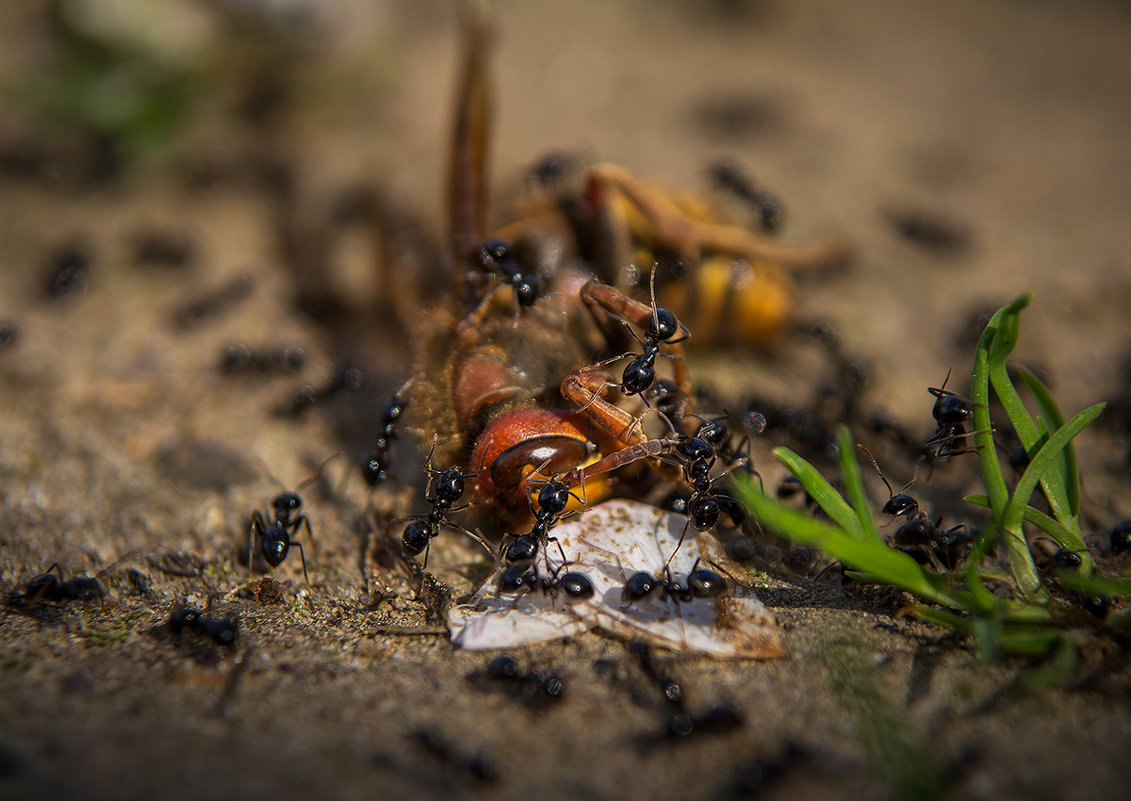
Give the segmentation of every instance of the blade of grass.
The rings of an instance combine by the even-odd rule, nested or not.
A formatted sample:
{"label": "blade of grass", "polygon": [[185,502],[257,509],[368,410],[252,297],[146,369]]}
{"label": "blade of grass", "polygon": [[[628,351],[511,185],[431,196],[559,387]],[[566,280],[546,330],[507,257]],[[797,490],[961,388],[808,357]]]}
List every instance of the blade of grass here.
{"label": "blade of grass", "polygon": [[858,463],[855,457],[855,450],[850,431],[847,426],[839,425],[836,431],[836,438],[839,449],[839,461],[848,499],[852,505],[860,522],[865,538],[873,542],[884,543],[876,527],[863,485]]}
{"label": "blade of grass", "polygon": [[954,607],[960,606],[938,580],[930,576],[909,556],[888,547],[883,543],[859,538],[830,523],[816,519],[792,508],[766,495],[744,476],[737,476],[734,487],[739,496],[753,511],[756,518],[765,526],[791,540],[818,547],[851,568],[872,575],[876,581],[901,587],[927,600]]}
{"label": "blade of grass", "polygon": [[1003,319],[1007,313],[1016,314],[1029,303],[1032,293],[1021,296],[995,313],[982,333],[976,348],[971,380],[972,422],[975,432],[974,437],[984,484],[995,518],[995,522],[999,524],[1008,501],[1009,495],[994,445],[989,407],[990,352],[997,338]]}
{"label": "blade of grass", "polygon": [[[989,361],[989,373],[990,381],[1026,452],[1032,454],[1035,450],[1041,435],[1038,425],[1028,411],[1011,381],[1006,361],[1016,344],[1019,332],[1019,309],[1013,311],[1010,305],[1005,308],[990,350]],[[1059,472],[1042,474],[1041,483],[1054,517],[1070,530],[1076,529],[1067,489]]]}
{"label": "blade of grass", "polygon": [[[1053,433],[1032,459],[1015,488],[1002,520],[1002,526],[1008,530],[1020,527],[1028,501],[1038,482],[1042,482],[1049,472],[1054,472],[1055,460],[1076,435],[1102,412],[1106,404],[1102,402],[1087,408],[1076,415],[1068,422]],[[1079,539],[1079,545],[1083,548],[1083,542],[1077,533],[1073,539]]]}
{"label": "blade of grass", "polygon": [[1095,595],[1106,597],[1131,597],[1131,580],[1118,578],[1095,576],[1084,576],[1074,571],[1061,571],[1057,573],[1057,581],[1065,588],[1082,594]]}
{"label": "blade of grass", "polygon": [[[1033,373],[1023,366],[1017,365],[1014,369],[1015,374],[1020,378],[1033,395],[1042,415],[1052,428],[1060,428],[1066,423],[1061,411],[1045,384]],[[1080,483],[1077,459],[1074,446],[1070,443],[1063,451],[1061,468],[1070,510],[1073,517],[1079,515],[1080,495]]]}
{"label": "blade of grass", "polygon": [[[1031,506],[1026,505],[1023,515],[1025,521],[1035,526],[1051,536],[1058,542],[1063,542],[1071,539],[1074,535],[1057,521],[1043,512]],[[964,496],[964,500],[972,504],[988,508],[989,504],[988,498],[983,495]]]}
{"label": "blade of grass", "polygon": [[778,447],[772,451],[798,479],[806,491],[829,517],[834,522],[858,539],[865,539],[866,535],[860,520],[856,513],[831,484],[810,464],[794,452],[784,447]]}

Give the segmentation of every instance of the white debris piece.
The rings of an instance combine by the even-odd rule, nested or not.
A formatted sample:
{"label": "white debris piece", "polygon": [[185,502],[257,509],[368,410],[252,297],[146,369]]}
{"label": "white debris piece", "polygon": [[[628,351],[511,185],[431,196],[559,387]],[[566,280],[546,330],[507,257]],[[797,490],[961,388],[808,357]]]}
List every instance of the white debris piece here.
{"label": "white debris piece", "polygon": [[[637,571],[647,571],[662,582],[665,564],[676,548],[687,522],[685,517],[633,501],[615,500],[596,506],[575,519],[554,526],[550,535],[558,539],[540,554],[536,570],[541,578],[565,571],[583,573],[592,583],[596,594],[590,599],[567,602],[561,593],[551,597],[536,591],[498,597],[495,589],[501,570],[490,577],[471,604],[453,607],[449,620],[453,642],[468,649],[508,648],[569,636],[596,626],[625,639],[637,639],[680,652],[705,654],[721,658],[776,658],[784,655],[772,615],[750,590],[733,579],[743,571],[727,559],[715,538],[690,531],[669,566],[672,576],[685,577],[695,567],[722,570],[729,589],[720,597],[676,601],[659,590],[646,598],[632,602],[621,598],[626,579]],[[568,567],[562,568],[558,544],[567,557]]]}

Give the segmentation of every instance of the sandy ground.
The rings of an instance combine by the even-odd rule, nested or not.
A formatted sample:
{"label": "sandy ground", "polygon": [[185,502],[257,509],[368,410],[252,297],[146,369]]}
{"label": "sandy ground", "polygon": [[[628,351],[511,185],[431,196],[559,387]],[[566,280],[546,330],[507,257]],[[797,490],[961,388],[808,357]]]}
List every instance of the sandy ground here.
{"label": "sandy ground", "polygon": [[[322,43],[278,63],[294,76],[292,103],[260,128],[226,121],[222,82],[167,152],[114,182],[89,185],[60,172],[0,177],[0,318],[16,325],[17,337],[0,351],[0,585],[9,593],[57,560],[66,576],[102,573],[105,601],[6,609],[0,623],[0,797],[77,794],[90,798],[515,797],[960,797],[1006,799],[1126,797],[1130,780],[1127,654],[1110,641],[1086,640],[1079,677],[1068,689],[1032,695],[1012,689],[1023,662],[980,665],[968,649],[899,613],[899,599],[766,578],[760,595],[777,616],[788,658],[767,663],[657,657],[683,685],[694,713],[725,702],[742,714],[738,728],[671,743],[659,736],[666,710],[622,642],[596,634],[515,652],[520,664],[562,676],[565,699],[544,709],[474,679],[491,656],[456,651],[418,601],[378,598],[373,581],[404,582],[366,567],[367,502],[387,511],[410,509],[410,492],[391,485],[368,497],[359,483],[303,490],[317,541],[307,545],[308,587],[295,554],[257,586],[236,558],[249,514],[339,451],[356,458],[369,447],[383,398],[407,376],[412,339],[352,292],[318,320],[295,311],[300,248],[332,262],[343,286],[368,286],[373,262],[364,231],[344,223],[321,241],[332,200],[350,187],[372,187],[404,227],[400,244],[423,263],[438,233],[459,36],[451,4],[327,5]],[[971,317],[1031,289],[1018,356],[1046,371],[1066,411],[1120,394],[1131,286],[1131,149],[1131,15],[1122,3],[885,2],[496,3],[494,174],[502,197],[548,149],[583,151],[673,188],[702,188],[704,165],[722,156],[739,162],[784,201],[786,240],[802,242],[833,232],[850,238],[856,255],[846,269],[800,280],[798,316],[832,322],[848,349],[873,365],[868,398],[924,437],[931,431],[929,386],[969,365]],[[365,369],[367,387],[295,418],[277,416],[299,377],[224,377],[216,367],[228,342],[301,344],[308,357],[300,380],[320,385],[348,358]],[[724,395],[811,393],[816,371],[794,342],[766,352],[707,351],[689,362],[696,377]],[[1087,533],[1099,535],[1131,512],[1125,440],[1102,428],[1081,437]],[[177,605],[211,603],[210,615],[239,617],[238,649],[173,639],[162,625]],[[190,235],[197,255],[187,268],[138,267],[130,253],[138,230],[154,227]],[[2,17],[7,86],[40,58],[41,18],[8,8]],[[43,291],[51,256],[74,241],[90,256],[86,291],[56,301]],[[178,307],[242,275],[252,276],[251,296],[199,324],[176,324]],[[890,215],[910,211],[959,227],[965,244],[940,251],[901,237]],[[947,467],[916,489],[953,515],[970,476]],[[251,185],[256,159],[271,159],[291,169],[290,193]],[[438,548],[433,566],[461,592],[472,586],[459,570],[473,552]],[[167,556],[181,552],[199,559],[198,575],[172,576]],[[422,731],[450,743],[454,758],[439,758],[412,736]],[[202,189],[202,161],[226,162],[225,179]],[[397,469],[419,476],[417,459],[402,444]],[[347,469],[343,459],[326,467],[324,484],[337,485]],[[762,443],[756,455],[769,481],[779,475]],[[4,132],[31,130],[18,113],[7,114]],[[289,249],[279,247],[280,220],[295,234]],[[420,330],[428,316],[400,310]]]}

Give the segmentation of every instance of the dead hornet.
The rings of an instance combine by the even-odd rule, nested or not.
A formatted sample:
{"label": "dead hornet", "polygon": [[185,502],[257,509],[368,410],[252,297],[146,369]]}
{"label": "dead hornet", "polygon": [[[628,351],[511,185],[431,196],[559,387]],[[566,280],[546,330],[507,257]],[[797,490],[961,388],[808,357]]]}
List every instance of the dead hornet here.
{"label": "dead hornet", "polygon": [[[658,305],[653,288],[648,303],[629,296],[629,264],[652,264],[660,253],[677,255],[697,279],[692,290],[670,281],[662,302],[688,301],[696,291],[701,305],[730,282],[739,263],[760,279],[725,301],[745,339],[763,339],[783,324],[789,308],[786,269],[828,263],[842,256],[842,247],[834,241],[806,247],[789,246],[745,227],[718,221],[690,201],[681,201],[607,163],[589,168],[582,197],[557,197],[523,219],[493,231],[488,219],[487,151],[491,119],[487,75],[488,28],[482,14],[469,13],[449,182],[449,234],[455,292],[429,319],[412,381],[412,414],[426,441],[434,438],[434,463],[461,466],[497,524],[531,519],[532,493],[555,477],[569,474],[590,502],[606,492],[611,469],[655,454],[641,423],[642,407],[675,395],[682,411],[691,409],[691,391],[681,344],[690,333],[672,312]],[[667,357],[670,379],[657,378],[657,357]],[[638,272],[639,282],[654,288],[656,270]],[[615,376],[609,369],[622,360],[630,360]],[[566,247],[540,247],[555,237]]]}

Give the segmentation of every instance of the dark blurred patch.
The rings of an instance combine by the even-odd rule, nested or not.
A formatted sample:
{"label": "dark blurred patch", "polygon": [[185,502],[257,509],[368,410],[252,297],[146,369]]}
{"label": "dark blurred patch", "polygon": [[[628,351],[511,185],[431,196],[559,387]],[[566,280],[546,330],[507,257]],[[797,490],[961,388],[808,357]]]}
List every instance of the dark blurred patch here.
{"label": "dark blurred patch", "polygon": [[167,268],[177,270],[196,267],[198,256],[196,245],[191,236],[186,233],[156,228],[141,228],[134,232],[131,238],[131,250],[134,263],[140,267],[150,267]]}
{"label": "dark blurred patch", "polygon": [[167,442],[158,449],[155,461],[156,468],[163,477],[174,482],[194,489],[209,490],[222,490],[234,485],[248,484],[257,479],[257,475],[248,460],[241,454],[220,443],[207,440],[194,439]]}
{"label": "dark blurred patch", "polygon": [[91,260],[90,252],[84,243],[76,241],[59,246],[48,255],[45,274],[45,292],[53,299],[58,300],[83,294],[87,289]]}
{"label": "dark blurred patch", "polygon": [[0,350],[14,345],[18,339],[18,329],[14,323],[4,320],[0,320]]}
{"label": "dark blurred patch", "polygon": [[904,240],[922,250],[940,255],[952,256],[964,254],[971,249],[971,233],[968,226],[937,212],[911,208],[894,208],[883,211],[883,216],[895,232]]}
{"label": "dark blurred patch", "polygon": [[250,297],[256,288],[256,281],[253,275],[243,273],[218,287],[207,291],[178,305],[172,312],[171,321],[174,329],[182,332],[222,315]]}
{"label": "dark blurred patch", "polygon": [[691,111],[692,120],[705,135],[731,141],[744,141],[778,132],[782,129],[783,110],[778,102],[769,98],[745,94],[715,96],[699,101]]}

